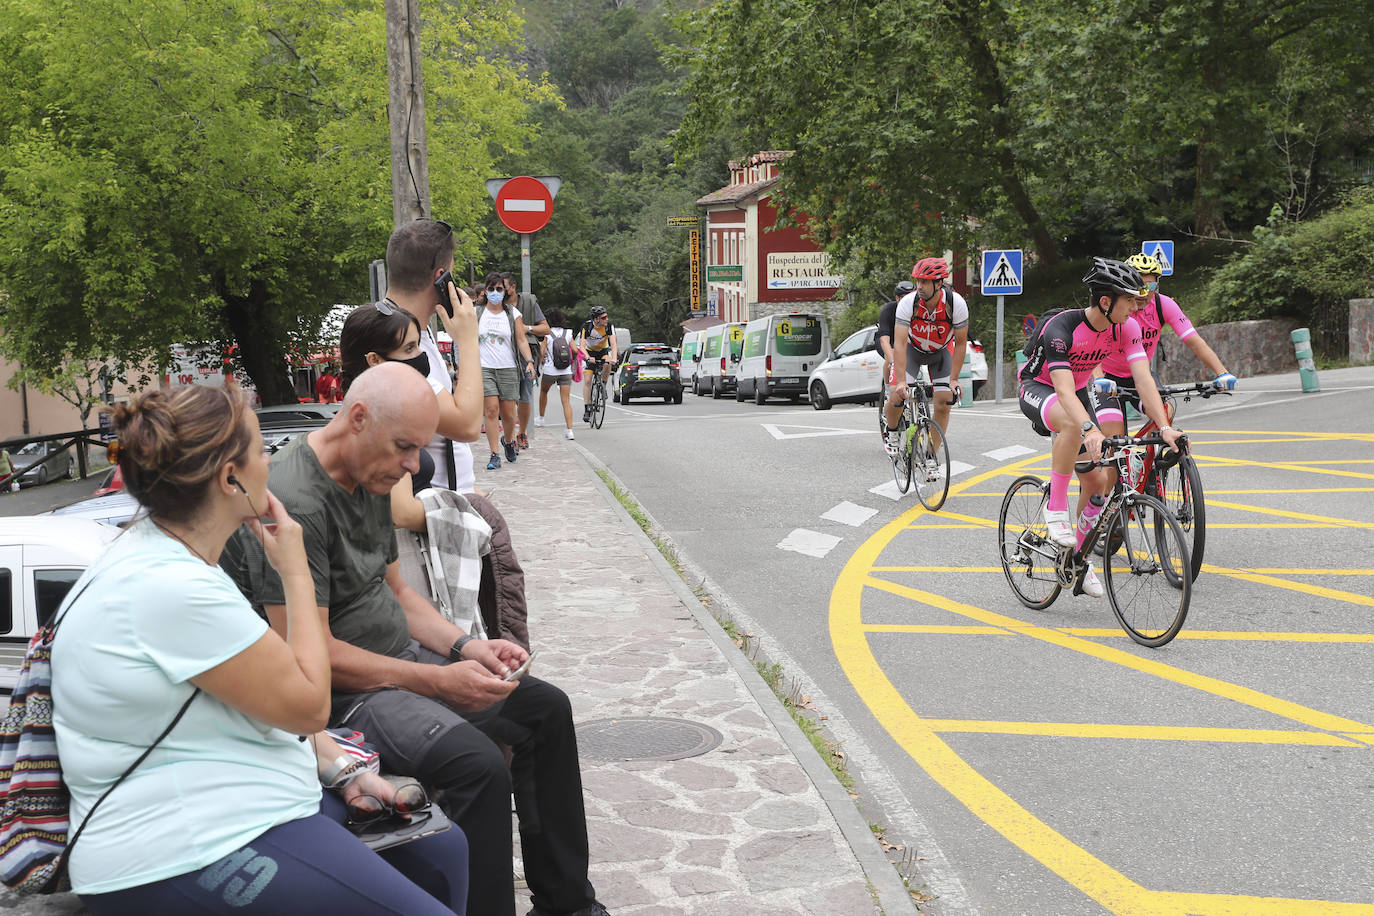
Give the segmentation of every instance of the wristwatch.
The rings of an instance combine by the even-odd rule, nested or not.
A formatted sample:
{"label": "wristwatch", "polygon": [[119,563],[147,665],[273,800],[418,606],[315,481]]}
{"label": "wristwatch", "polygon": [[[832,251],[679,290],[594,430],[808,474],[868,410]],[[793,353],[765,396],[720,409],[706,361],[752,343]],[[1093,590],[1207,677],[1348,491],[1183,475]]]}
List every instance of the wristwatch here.
{"label": "wristwatch", "polygon": [[451,660],[455,662],[463,660],[461,654],[463,649],[469,641],[475,638],[470,635],[464,635],[453,644],[448,653]]}
{"label": "wristwatch", "polygon": [[1096,428],[1096,425],[1090,420],[1082,423],[1081,432],[1082,436],[1084,437]]}

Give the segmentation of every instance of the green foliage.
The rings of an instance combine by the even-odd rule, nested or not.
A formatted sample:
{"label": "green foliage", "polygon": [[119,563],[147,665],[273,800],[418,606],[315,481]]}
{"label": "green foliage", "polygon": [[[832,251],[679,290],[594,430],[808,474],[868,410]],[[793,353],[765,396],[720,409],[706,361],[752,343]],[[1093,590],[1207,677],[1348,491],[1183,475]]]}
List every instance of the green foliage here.
{"label": "green foliage", "polygon": [[1237,320],[1283,316],[1317,322],[1323,314],[1341,308],[1348,299],[1374,296],[1374,189],[1364,188],[1349,195],[1341,206],[1316,219],[1295,223],[1283,220],[1277,209],[1268,226],[1257,227],[1253,246],[1219,270],[1205,293],[1219,320]]}
{"label": "green foliage", "polygon": [[[366,263],[381,254],[392,225],[385,28],[382,4],[349,0],[323,8],[312,0],[191,0],[158,6],[131,0],[10,0],[0,24],[0,283],[6,292],[3,351],[33,368],[56,372],[68,353],[103,354],[131,363],[163,359],[173,341],[238,343],[236,354],[268,403],[291,397],[285,354],[309,341],[331,304],[366,298]],[[529,141],[524,106],[549,94],[488,48],[513,41],[520,25],[508,3],[448,2],[423,28],[433,209],[454,223],[462,253],[475,253],[484,233],[476,214],[488,207],[480,180],[492,173],[495,158]]]}

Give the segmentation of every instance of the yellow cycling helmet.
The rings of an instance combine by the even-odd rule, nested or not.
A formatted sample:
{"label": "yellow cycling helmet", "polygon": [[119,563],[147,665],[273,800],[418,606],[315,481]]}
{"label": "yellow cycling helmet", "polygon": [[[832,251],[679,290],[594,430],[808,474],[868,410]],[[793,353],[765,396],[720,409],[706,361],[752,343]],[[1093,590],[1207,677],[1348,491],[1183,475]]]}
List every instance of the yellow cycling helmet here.
{"label": "yellow cycling helmet", "polygon": [[1141,253],[1136,253],[1127,259],[1126,263],[1137,270],[1140,274],[1152,274],[1158,276],[1162,275],[1163,272],[1161,263],[1155,257]]}

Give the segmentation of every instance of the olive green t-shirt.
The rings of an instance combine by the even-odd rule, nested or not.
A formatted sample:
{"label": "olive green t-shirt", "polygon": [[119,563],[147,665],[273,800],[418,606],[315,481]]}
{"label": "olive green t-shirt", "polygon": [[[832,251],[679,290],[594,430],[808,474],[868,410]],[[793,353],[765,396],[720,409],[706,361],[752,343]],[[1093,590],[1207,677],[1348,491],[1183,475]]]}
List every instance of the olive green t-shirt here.
{"label": "olive green t-shirt", "polygon": [[[373,495],[360,486],[350,493],[329,477],[303,434],[271,458],[268,487],[301,526],[318,605],[328,608],[330,632],[336,638],[376,653],[395,657],[411,638],[405,613],[385,580],[387,566],[398,558],[389,494]],[[220,561],[255,607],[286,603],[281,580],[266,559],[260,542],[245,525],[227,545]]]}

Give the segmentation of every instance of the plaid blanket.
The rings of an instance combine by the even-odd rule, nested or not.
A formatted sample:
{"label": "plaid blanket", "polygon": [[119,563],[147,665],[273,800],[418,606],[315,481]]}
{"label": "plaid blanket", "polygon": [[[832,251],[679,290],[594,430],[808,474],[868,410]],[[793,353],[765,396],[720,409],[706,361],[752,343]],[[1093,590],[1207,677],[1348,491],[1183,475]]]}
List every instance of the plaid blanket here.
{"label": "plaid blanket", "polygon": [[434,600],[441,613],[473,635],[485,636],[478,600],[482,574],[482,559],[491,549],[492,528],[461,494],[445,488],[430,488],[417,494],[426,511],[427,537],[423,539]]}

